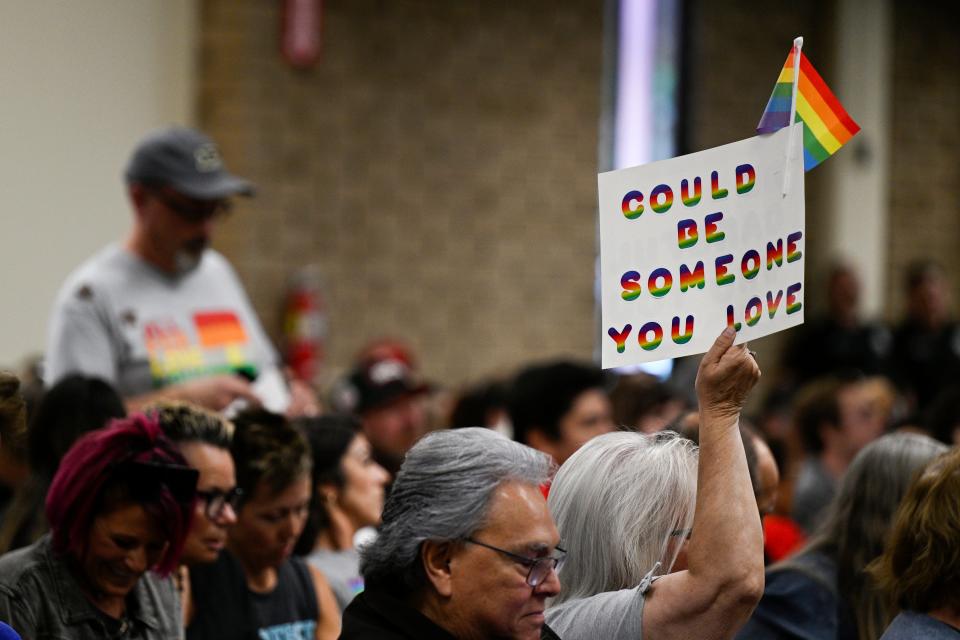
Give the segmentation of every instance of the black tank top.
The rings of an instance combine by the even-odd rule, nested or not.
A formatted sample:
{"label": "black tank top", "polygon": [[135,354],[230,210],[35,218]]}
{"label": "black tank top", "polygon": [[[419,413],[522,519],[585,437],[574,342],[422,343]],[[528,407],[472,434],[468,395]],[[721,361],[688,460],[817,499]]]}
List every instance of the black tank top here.
{"label": "black tank top", "polygon": [[258,593],[248,590],[242,568],[236,558],[224,550],[215,563],[191,568],[191,585],[196,613],[186,635],[188,640],[310,640],[314,638],[316,623],[319,613],[313,582],[307,565],[299,558],[292,558],[279,566],[277,586],[270,593]]}

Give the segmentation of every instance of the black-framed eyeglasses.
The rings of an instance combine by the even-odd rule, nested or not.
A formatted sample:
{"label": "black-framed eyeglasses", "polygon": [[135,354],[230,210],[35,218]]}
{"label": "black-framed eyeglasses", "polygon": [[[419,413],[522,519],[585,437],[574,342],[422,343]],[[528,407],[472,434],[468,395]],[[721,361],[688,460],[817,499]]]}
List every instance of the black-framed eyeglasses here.
{"label": "black-framed eyeglasses", "polygon": [[524,566],[530,568],[526,577],[526,583],[532,587],[536,587],[548,577],[551,571],[559,571],[566,558],[566,551],[559,546],[554,549],[562,555],[532,558],[514,553],[470,538],[465,538],[464,541],[495,551],[507,557]]}
{"label": "black-framed eyeglasses", "polygon": [[212,200],[201,200],[187,197],[162,188],[150,189],[151,194],[167,207],[184,220],[191,223],[199,223],[224,216],[230,212],[231,204],[229,200],[222,199]]}
{"label": "black-framed eyeglasses", "polygon": [[196,494],[199,499],[203,500],[205,514],[209,519],[213,520],[221,517],[225,509],[228,504],[235,512],[238,509],[243,496],[243,492],[239,487],[236,487],[226,492],[216,489],[208,491],[197,490]]}

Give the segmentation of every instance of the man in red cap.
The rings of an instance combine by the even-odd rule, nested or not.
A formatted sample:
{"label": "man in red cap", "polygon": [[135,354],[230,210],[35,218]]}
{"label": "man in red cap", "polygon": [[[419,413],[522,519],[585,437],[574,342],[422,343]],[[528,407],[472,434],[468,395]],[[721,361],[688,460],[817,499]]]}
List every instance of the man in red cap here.
{"label": "man in red cap", "polygon": [[334,389],[332,400],[335,410],[356,415],[361,422],[361,427],[371,445],[376,461],[394,475],[398,471],[406,453],[427,430],[427,418],[423,402],[423,395],[429,387],[418,380],[405,360],[389,357],[381,359],[366,359]]}

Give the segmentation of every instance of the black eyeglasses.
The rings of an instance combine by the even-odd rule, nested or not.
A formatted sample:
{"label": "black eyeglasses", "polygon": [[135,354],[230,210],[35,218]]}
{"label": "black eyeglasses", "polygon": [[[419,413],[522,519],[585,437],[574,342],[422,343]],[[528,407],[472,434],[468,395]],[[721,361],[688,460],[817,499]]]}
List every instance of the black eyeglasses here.
{"label": "black eyeglasses", "polygon": [[196,490],[196,496],[205,502],[205,507],[204,511],[207,517],[212,520],[216,519],[222,516],[224,510],[228,504],[235,511],[238,509],[243,496],[243,492],[238,486],[226,492],[217,489],[206,491]]}
{"label": "black eyeglasses", "polygon": [[532,558],[521,555],[466,537],[464,541],[498,552],[524,566],[530,568],[526,577],[526,583],[532,587],[536,587],[548,577],[551,571],[559,571],[566,559],[566,550],[556,546],[556,550],[562,555],[536,558]]}
{"label": "black eyeglasses", "polygon": [[230,212],[231,204],[228,200],[221,199],[215,200],[202,200],[190,198],[165,189],[151,189],[150,193],[162,203],[185,221],[192,223],[198,223],[224,216]]}

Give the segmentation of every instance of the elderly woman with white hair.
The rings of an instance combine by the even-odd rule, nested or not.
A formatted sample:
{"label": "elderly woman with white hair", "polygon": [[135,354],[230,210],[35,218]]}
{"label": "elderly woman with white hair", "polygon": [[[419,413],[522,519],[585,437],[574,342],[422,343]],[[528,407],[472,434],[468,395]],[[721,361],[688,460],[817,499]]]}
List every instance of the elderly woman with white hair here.
{"label": "elderly woman with white hair", "polygon": [[552,483],[548,504],[569,555],[560,575],[564,587],[547,612],[547,623],[564,640],[592,639],[621,640],[683,638],[731,638],[750,615],[763,590],[763,544],[760,517],[749,476],[738,424],[742,405],[760,375],[759,367],[745,345],[734,346],[735,331],[726,329],[703,358],[696,378],[701,427],[699,456],[693,443],[671,433],[649,435],[627,432],[597,436],[565,462]]}

